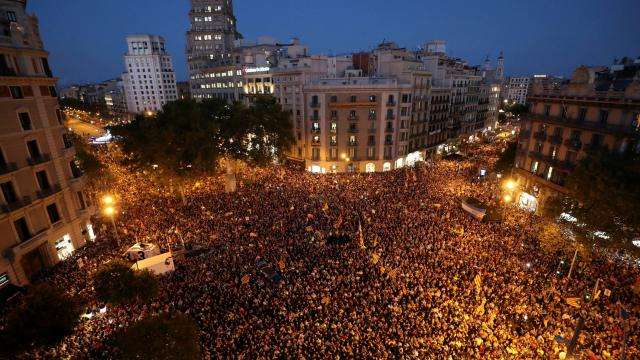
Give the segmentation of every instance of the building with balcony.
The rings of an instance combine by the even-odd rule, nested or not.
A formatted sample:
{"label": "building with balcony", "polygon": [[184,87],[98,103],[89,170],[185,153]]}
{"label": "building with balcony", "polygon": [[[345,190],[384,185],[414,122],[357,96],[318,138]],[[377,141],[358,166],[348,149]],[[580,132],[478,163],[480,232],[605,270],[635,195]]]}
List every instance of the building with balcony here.
{"label": "building with balcony", "polygon": [[516,161],[516,173],[522,192],[519,198],[520,205],[533,211],[543,206],[546,199],[555,193],[564,192],[565,178],[591,150],[605,149],[612,151],[624,151],[640,137],[640,61],[630,61],[621,67],[581,67],[575,70],[570,81],[562,85],[550,87],[542,83],[534,84],[528,98],[531,108],[530,113],[523,118],[522,129],[519,137]]}
{"label": "building with balcony", "polygon": [[160,111],[165,104],[178,99],[178,94],[174,69],[171,57],[166,50],[164,38],[157,35],[131,35],[126,38],[128,50],[124,57],[125,69],[123,76],[128,112],[133,114]]}
{"label": "building with balcony", "polygon": [[55,89],[57,79],[53,76],[48,64],[48,53],[44,50],[36,17],[26,13],[26,0],[0,0],[0,24],[3,28],[0,34],[0,115],[3,120],[0,125],[0,287],[10,282],[19,285],[28,284],[32,276],[66,258],[75,250],[94,238],[90,217],[94,210],[84,191],[85,179],[75,160],[75,150],[64,125]]}

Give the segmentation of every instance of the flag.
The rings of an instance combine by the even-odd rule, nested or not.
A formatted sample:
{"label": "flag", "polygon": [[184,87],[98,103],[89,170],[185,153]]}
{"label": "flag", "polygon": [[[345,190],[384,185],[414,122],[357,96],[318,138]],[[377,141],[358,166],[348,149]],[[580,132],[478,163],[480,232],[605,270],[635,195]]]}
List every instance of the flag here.
{"label": "flag", "polygon": [[329,207],[327,202],[325,202],[323,207],[323,211],[325,211],[329,210]]}
{"label": "flag", "polygon": [[605,289],[604,292],[604,296],[609,297],[611,296],[611,290],[607,289]]}
{"label": "flag", "polygon": [[330,298],[328,296],[324,296],[321,301],[322,303],[322,304],[326,305],[330,302]]}
{"label": "flag", "polygon": [[361,223],[359,220],[359,227],[358,231],[359,233],[359,245],[362,249],[366,249],[365,243],[364,241],[364,237],[362,229]]}
{"label": "flag", "polygon": [[379,262],[380,256],[379,254],[373,253],[371,257],[371,259],[373,263],[373,264],[377,264]]}
{"label": "flag", "polygon": [[475,313],[477,315],[484,315],[485,311],[486,298],[484,299],[483,299],[481,304],[476,308]]}
{"label": "flag", "polygon": [[577,308],[581,308],[580,301],[580,299],[578,298],[566,298],[565,300],[567,304],[573,307]]}
{"label": "flag", "polygon": [[594,300],[598,300],[601,294],[601,290],[597,290],[594,295]]}
{"label": "flag", "polygon": [[282,271],[284,271],[285,267],[285,264],[284,259],[280,259],[278,262],[278,268]]}
{"label": "flag", "polygon": [[250,280],[250,275],[248,274],[244,276],[243,276],[241,281],[242,281],[243,284],[248,284]]}
{"label": "flag", "polygon": [[476,286],[476,290],[478,293],[481,292],[482,286],[482,279],[480,274],[477,274],[475,278],[474,277],[474,282]]}

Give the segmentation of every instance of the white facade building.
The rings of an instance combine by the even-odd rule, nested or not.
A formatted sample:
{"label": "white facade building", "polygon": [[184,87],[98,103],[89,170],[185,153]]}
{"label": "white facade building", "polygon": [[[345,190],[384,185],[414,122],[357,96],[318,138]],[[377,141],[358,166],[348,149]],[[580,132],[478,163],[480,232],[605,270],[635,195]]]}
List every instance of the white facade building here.
{"label": "white facade building", "polygon": [[505,99],[506,101],[521,104],[526,104],[527,95],[531,82],[531,77],[510,77],[507,83],[506,95]]}
{"label": "white facade building", "polygon": [[175,75],[171,56],[166,51],[164,38],[152,35],[132,35],[127,37],[128,52],[124,55],[125,68],[124,78],[127,106],[129,113],[157,112],[168,102],[177,100],[178,95]]}

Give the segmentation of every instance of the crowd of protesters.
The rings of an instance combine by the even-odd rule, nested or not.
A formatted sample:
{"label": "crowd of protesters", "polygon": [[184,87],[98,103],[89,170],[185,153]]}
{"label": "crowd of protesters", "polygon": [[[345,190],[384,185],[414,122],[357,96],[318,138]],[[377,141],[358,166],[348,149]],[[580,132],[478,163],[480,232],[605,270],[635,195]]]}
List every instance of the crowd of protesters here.
{"label": "crowd of protesters", "polygon": [[[176,258],[177,271],[161,278],[161,293],[152,303],[112,307],[105,313],[82,322],[73,334],[55,348],[35,349],[25,356],[32,358],[109,358],[113,351],[104,341],[114,332],[154,313],[181,312],[193,318],[199,326],[203,358],[295,358],[552,359],[565,358],[581,318],[585,323],[575,342],[575,354],[584,359],[628,358],[640,359],[640,302],[631,290],[640,273],[634,264],[596,258],[588,263],[577,260],[571,279],[567,281],[569,259],[541,253],[536,232],[539,219],[514,208],[506,209],[503,223],[480,222],[460,209],[460,198],[472,196],[491,206],[499,206],[495,181],[471,181],[481,168],[490,168],[497,155],[493,147],[477,149],[473,158],[421,163],[414,167],[374,174],[313,175],[277,168],[242,170],[237,193],[225,194],[223,178],[215,177],[197,180],[186,189],[186,202],[145,175],[130,173],[122,167],[113,167],[114,177],[111,192],[117,196],[119,212],[117,220],[121,242],[115,241],[108,223],[98,226],[99,238],[45,276],[47,280],[92,303],[91,274],[100,264],[120,256],[127,247],[137,242],[155,243],[165,249],[199,249],[195,255]],[[338,235],[351,241],[335,246],[327,241]],[[567,302],[567,298],[581,298],[578,307]],[[593,292],[598,278],[600,292]]]}

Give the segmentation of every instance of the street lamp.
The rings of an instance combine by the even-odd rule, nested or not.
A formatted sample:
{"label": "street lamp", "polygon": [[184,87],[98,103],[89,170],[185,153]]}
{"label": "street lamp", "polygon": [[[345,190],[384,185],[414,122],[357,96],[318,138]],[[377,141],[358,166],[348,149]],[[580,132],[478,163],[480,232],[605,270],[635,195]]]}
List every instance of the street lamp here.
{"label": "street lamp", "polygon": [[115,200],[112,195],[106,195],[102,197],[102,202],[104,206],[103,213],[105,216],[109,218],[112,224],[113,228],[114,235],[119,245],[120,241],[117,228],[115,221],[115,216],[117,212],[114,206]]}
{"label": "street lamp", "polygon": [[508,194],[504,196],[504,199],[505,203],[510,203],[513,199],[511,195]]}
{"label": "street lamp", "polygon": [[507,190],[512,191],[516,189],[517,185],[517,183],[516,182],[512,180],[507,180],[504,185]]}

